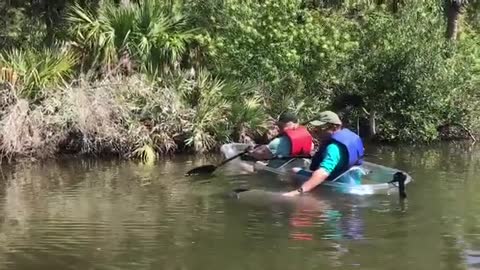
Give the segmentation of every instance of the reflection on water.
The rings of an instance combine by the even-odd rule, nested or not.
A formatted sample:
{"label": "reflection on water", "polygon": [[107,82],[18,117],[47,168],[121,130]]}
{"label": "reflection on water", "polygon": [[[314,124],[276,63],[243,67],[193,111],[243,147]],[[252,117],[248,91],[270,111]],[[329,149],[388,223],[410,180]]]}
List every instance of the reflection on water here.
{"label": "reflection on water", "polygon": [[[182,174],[192,167],[215,161],[209,158],[180,157],[152,166],[145,166],[130,162],[74,160],[33,165],[3,166],[1,173],[0,200],[0,269],[267,269],[480,269],[480,189],[479,172],[480,152],[478,148],[460,144],[423,147],[367,147],[371,161],[408,171],[416,181],[407,187],[408,199],[402,206],[395,195],[389,196],[358,197],[322,190],[318,195],[295,198],[283,198],[280,193],[291,188],[274,177],[265,174],[249,175],[219,175],[206,179],[185,178]],[[251,190],[232,196],[231,190],[247,186]]]}

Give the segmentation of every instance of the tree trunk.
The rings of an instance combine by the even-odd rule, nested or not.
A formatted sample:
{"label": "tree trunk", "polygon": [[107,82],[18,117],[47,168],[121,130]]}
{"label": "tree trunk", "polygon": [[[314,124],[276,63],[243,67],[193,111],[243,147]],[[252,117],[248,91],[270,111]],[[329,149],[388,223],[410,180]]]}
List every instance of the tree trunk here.
{"label": "tree trunk", "polygon": [[402,4],[401,1],[402,0],[392,0],[392,13],[398,13],[400,5]]}
{"label": "tree trunk", "polygon": [[43,0],[44,2],[43,6],[44,10],[44,21],[46,28],[46,38],[45,40],[47,44],[51,44],[54,40],[55,35],[57,31],[60,27],[62,23],[62,16],[65,6],[65,1],[53,0]]}
{"label": "tree trunk", "polygon": [[447,11],[447,20],[448,18],[447,27],[447,38],[450,40],[456,40],[458,36],[459,30],[459,25],[461,13],[461,4],[459,1],[451,0],[446,0],[448,1],[447,6],[448,4]]}
{"label": "tree trunk", "polygon": [[375,111],[371,111],[369,117],[369,121],[370,131],[369,133],[370,137],[374,137],[376,134],[376,124],[375,120],[376,116],[376,112]]}
{"label": "tree trunk", "polygon": [[45,0],[44,3],[44,20],[46,28],[46,43],[49,44],[52,42],[53,38],[53,18],[52,9],[50,4],[48,0]]}

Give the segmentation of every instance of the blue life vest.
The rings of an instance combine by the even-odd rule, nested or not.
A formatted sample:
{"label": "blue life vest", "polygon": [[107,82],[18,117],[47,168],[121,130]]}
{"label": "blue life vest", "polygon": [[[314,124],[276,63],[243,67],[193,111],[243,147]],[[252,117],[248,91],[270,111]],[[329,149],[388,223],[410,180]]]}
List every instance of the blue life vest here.
{"label": "blue life vest", "polygon": [[355,165],[360,165],[363,163],[364,149],[363,143],[361,139],[358,135],[346,128],[343,129],[333,134],[331,138],[321,145],[318,150],[312,158],[310,169],[312,172],[318,169],[325,155],[327,146],[335,141],[340,147],[341,145],[342,154],[348,154],[348,163],[344,162],[338,165],[337,166],[327,179],[328,180],[332,180]]}

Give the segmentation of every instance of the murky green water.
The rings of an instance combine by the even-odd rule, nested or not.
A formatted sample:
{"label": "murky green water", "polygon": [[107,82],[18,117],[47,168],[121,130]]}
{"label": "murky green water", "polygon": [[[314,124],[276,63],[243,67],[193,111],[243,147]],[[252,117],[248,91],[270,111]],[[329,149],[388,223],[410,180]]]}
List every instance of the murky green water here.
{"label": "murky green water", "polygon": [[236,199],[227,195],[234,188],[245,186],[276,190],[289,189],[270,177],[224,176],[193,182],[183,176],[184,171],[208,161],[198,160],[192,163],[193,157],[179,157],[151,167],[130,162],[68,161],[29,166],[3,167],[0,191],[0,265],[1,269],[232,269],[480,269],[480,148],[466,145],[445,145],[430,147],[369,147],[370,161],[406,170],[416,181],[407,187],[408,199],[402,206],[395,195],[359,198],[326,191],[313,198],[290,200],[273,199],[267,196],[255,196]]}

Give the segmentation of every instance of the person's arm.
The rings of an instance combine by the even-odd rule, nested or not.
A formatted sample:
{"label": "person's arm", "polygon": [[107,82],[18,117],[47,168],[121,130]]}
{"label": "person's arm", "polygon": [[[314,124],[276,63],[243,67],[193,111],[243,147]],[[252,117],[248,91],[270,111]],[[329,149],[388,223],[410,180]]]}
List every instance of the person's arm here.
{"label": "person's arm", "polygon": [[262,145],[258,147],[249,152],[248,155],[256,159],[257,160],[265,160],[273,158],[274,155],[272,153],[268,145]]}
{"label": "person's arm", "polygon": [[272,155],[272,156],[276,156],[280,153],[279,152],[282,142],[283,137],[278,137],[274,139],[267,145]]}
{"label": "person's arm", "polygon": [[273,158],[277,153],[279,146],[281,142],[280,138],[275,138],[275,139],[271,141],[268,145],[263,145],[256,148],[249,152],[248,155],[258,160],[264,160]]}
{"label": "person's arm", "polygon": [[308,181],[304,183],[301,187],[303,190],[303,192],[308,192],[312,190],[326,180],[330,174],[330,173],[325,170],[324,168],[320,168],[314,172]]}
{"label": "person's arm", "polygon": [[[326,180],[333,171],[337,165],[340,161],[340,150],[338,146],[334,144],[332,144],[327,147],[325,157],[322,161],[319,168],[312,173],[312,175],[301,187],[304,193],[308,192],[312,190]],[[282,194],[285,196],[295,196],[300,194],[299,190],[295,190],[290,192]]]}

